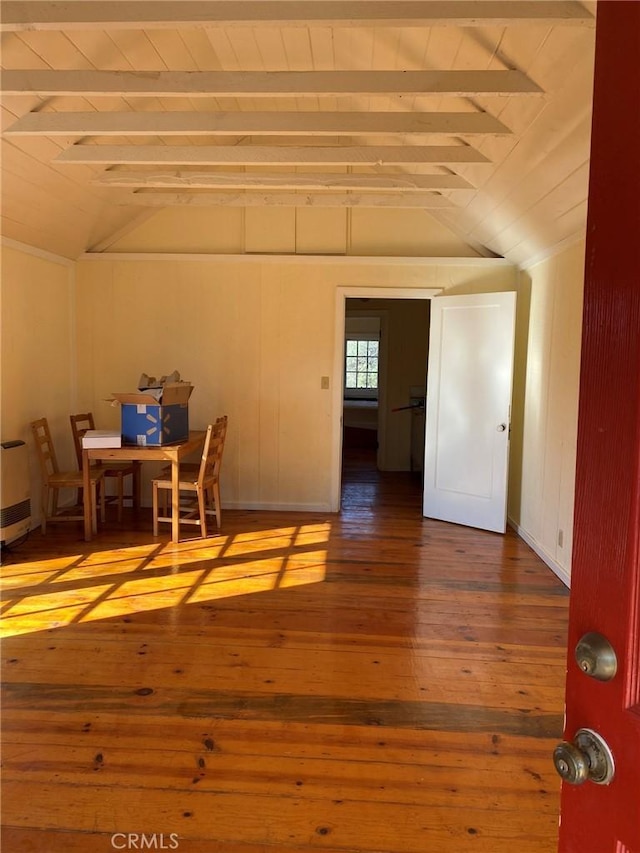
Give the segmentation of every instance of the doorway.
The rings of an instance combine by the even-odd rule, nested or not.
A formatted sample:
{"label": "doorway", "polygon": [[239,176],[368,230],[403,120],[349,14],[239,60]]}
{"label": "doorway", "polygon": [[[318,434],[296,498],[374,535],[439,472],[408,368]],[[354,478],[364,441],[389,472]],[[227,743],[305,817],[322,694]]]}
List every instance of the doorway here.
{"label": "doorway", "polygon": [[[370,480],[388,474],[412,476],[420,482],[424,443],[424,403],[426,384],[430,299],[442,291],[438,289],[363,288],[338,288],[336,308],[336,331],[335,376],[341,379],[334,384],[335,407],[342,415],[334,427],[332,493],[333,508],[338,511],[342,503],[343,470],[350,466],[349,477],[354,475],[353,464],[357,466],[358,477]],[[375,395],[363,379],[359,393],[347,388],[345,352],[348,329],[360,328],[360,334],[366,337],[367,329],[372,329],[379,322],[379,345],[377,386]],[[416,507],[420,506],[419,488],[416,492]]]}

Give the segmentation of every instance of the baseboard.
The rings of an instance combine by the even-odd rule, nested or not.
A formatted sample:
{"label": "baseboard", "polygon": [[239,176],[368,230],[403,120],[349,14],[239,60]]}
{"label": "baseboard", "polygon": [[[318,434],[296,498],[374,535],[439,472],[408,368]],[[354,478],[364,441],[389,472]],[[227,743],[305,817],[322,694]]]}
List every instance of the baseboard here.
{"label": "baseboard", "polygon": [[224,501],[223,506],[223,510],[249,510],[292,512],[320,512],[327,513],[332,512],[328,503],[311,503],[307,504],[301,503],[286,503],[252,502]]}
{"label": "baseboard", "polygon": [[570,574],[565,567],[561,566],[552,556],[548,554],[540,544],[525,530],[509,517],[508,524],[529,546],[557,576],[567,588],[570,588]]}

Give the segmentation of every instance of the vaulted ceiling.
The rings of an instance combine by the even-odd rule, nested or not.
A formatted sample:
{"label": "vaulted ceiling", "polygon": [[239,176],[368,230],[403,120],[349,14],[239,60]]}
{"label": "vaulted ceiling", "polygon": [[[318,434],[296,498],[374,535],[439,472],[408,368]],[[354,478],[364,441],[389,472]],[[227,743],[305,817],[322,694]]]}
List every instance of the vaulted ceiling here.
{"label": "vaulted ceiling", "polygon": [[483,255],[499,255],[521,264],[585,232],[596,3],[573,0],[202,0],[76,0],[53,2],[1,0],[0,9],[2,48],[2,236],[74,259],[86,251],[101,251],[159,208],[184,205],[413,208],[427,211]]}

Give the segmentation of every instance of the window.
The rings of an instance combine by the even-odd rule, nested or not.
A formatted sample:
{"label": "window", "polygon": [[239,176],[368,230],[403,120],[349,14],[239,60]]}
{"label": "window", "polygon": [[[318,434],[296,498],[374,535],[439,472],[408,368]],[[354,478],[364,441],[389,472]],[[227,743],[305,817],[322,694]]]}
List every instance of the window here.
{"label": "window", "polygon": [[346,338],[345,389],[351,390],[356,389],[372,389],[377,392],[378,386],[379,340],[354,339]]}

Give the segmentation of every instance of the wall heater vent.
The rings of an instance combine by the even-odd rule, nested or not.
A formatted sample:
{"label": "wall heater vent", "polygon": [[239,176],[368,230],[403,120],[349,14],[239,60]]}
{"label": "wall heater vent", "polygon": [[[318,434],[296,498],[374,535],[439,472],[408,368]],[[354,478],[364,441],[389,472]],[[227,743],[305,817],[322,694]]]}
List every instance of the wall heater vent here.
{"label": "wall heater vent", "polygon": [[24,441],[16,440],[1,443],[0,470],[0,542],[7,544],[29,532],[31,521],[31,509],[29,471],[27,447]]}

